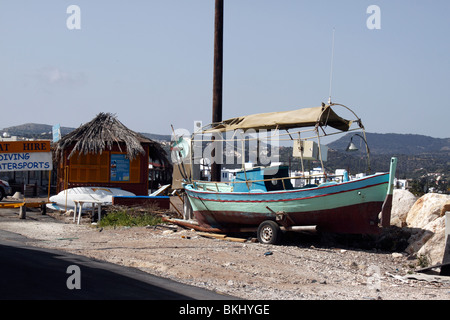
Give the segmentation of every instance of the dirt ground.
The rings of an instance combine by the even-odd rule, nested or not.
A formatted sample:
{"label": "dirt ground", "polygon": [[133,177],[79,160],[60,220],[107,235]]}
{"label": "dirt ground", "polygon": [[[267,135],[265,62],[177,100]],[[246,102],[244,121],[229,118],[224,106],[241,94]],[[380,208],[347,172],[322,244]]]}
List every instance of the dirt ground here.
{"label": "dirt ground", "polygon": [[154,227],[134,227],[100,228],[91,224],[89,218],[83,218],[81,224],[77,225],[70,216],[49,212],[44,216],[36,209],[28,209],[26,219],[19,219],[19,209],[0,209],[0,229],[24,235],[30,239],[28,244],[38,247],[57,249],[125,266],[133,267],[155,275],[245,299],[270,300],[370,300],[374,299],[393,300],[450,300],[450,278],[428,275],[422,280],[417,279],[421,274],[411,272],[417,267],[419,261],[404,254],[372,249],[363,249],[364,245],[325,241],[316,235],[291,235],[281,246],[265,245],[252,241],[249,234],[241,242],[205,237],[197,232],[172,225],[162,225]]}

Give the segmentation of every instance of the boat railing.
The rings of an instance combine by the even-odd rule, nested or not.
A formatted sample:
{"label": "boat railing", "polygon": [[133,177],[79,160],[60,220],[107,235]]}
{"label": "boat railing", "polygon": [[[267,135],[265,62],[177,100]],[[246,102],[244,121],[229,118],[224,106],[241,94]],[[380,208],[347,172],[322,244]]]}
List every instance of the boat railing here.
{"label": "boat railing", "polygon": [[[263,179],[257,179],[253,180],[249,179],[245,180],[218,181],[192,180],[193,188],[198,190],[201,185],[204,191],[208,191],[219,192],[224,189],[222,186],[227,186],[232,188],[233,184],[246,183],[249,188],[249,184],[257,182],[278,181],[282,181],[283,190],[288,190],[284,181],[292,179],[302,179],[309,182],[311,185],[312,181],[321,180],[326,181],[320,184],[335,182],[339,177],[339,181],[343,181],[345,175],[338,175],[334,174],[330,175],[324,174],[311,174],[307,175],[284,177],[278,177]],[[305,188],[305,186],[301,187],[295,187],[292,189],[298,189]],[[229,190],[232,191],[232,189]]]}

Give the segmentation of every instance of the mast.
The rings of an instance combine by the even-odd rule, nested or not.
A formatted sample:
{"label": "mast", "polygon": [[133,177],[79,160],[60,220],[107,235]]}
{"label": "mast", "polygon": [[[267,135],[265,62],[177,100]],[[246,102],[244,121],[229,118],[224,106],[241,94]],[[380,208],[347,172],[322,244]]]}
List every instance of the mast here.
{"label": "mast", "polygon": [[329,92],[329,97],[328,104],[331,105],[331,101],[332,85],[333,68],[334,50],[334,46],[335,32],[335,28],[333,28],[332,46],[331,58],[330,75]]}
{"label": "mast", "polygon": [[[222,122],[222,98],[223,76],[223,14],[224,0],[215,0],[215,19],[214,42],[213,90],[212,123]],[[212,161],[211,166],[211,181],[221,181],[221,165],[215,161]],[[213,159],[215,159],[216,150],[221,147],[220,143],[214,141],[215,145],[212,154]]]}

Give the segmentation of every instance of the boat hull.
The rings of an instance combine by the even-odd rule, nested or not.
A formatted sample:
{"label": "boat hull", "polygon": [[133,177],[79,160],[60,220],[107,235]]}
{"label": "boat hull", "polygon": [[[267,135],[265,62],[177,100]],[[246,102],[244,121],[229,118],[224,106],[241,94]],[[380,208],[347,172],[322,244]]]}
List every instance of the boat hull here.
{"label": "boat hull", "polygon": [[389,181],[389,173],[373,175],[357,180],[305,189],[299,189],[283,191],[255,192],[219,192],[195,189],[193,185],[186,185],[185,187],[195,218],[201,227],[221,230],[225,232],[238,231],[247,228],[257,227],[260,223],[266,220],[276,220],[276,212],[283,212],[287,218],[289,226],[302,226],[315,225],[319,230],[328,232],[362,234],[374,234],[379,233],[379,216],[385,199]]}

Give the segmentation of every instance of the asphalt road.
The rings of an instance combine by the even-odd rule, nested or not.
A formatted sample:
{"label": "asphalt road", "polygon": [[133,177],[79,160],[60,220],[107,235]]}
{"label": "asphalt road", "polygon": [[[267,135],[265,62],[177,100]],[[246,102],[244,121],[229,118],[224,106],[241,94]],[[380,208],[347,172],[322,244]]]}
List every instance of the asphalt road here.
{"label": "asphalt road", "polygon": [[29,240],[17,234],[0,230],[0,300],[15,300],[45,300],[49,299],[60,300],[74,299],[81,300],[188,300],[223,300],[235,298],[196,287],[183,284],[167,279],[154,276],[134,268],[124,267],[105,262],[97,261],[86,257],[75,255],[61,251],[38,248],[24,245],[24,240]]}

